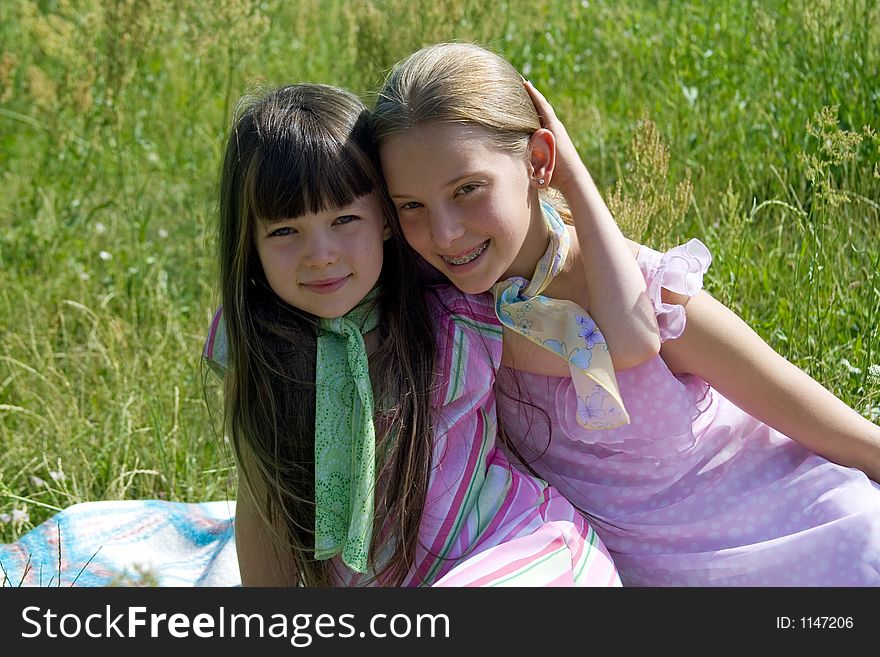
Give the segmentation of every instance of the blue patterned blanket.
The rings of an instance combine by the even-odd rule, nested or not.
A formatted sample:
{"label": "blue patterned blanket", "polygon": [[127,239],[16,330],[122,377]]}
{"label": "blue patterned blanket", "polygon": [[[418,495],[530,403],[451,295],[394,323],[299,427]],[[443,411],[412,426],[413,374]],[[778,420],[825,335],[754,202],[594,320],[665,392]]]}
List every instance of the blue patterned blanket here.
{"label": "blue patterned blanket", "polygon": [[240,579],[235,551],[233,528],[235,502],[176,503],[151,501],[104,501],[77,504],[63,510],[13,543],[0,546],[0,579],[4,586],[217,586],[240,586]]}

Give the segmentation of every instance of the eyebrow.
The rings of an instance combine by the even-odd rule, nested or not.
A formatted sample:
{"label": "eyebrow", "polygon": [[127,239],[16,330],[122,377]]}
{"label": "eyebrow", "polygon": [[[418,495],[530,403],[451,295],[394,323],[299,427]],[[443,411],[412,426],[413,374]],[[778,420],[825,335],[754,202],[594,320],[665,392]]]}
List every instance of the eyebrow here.
{"label": "eyebrow", "polygon": [[278,216],[280,217],[268,218],[260,218],[259,221],[264,224],[275,225],[284,222],[295,221],[299,219],[299,217],[292,217]]}
{"label": "eyebrow", "polygon": [[[474,171],[470,171],[463,174],[459,174],[442,186],[444,188],[448,188],[453,186],[465,179],[476,176],[485,176],[486,174],[481,170],[476,170]],[[405,194],[390,194],[391,199],[407,198],[411,198],[413,195]]]}

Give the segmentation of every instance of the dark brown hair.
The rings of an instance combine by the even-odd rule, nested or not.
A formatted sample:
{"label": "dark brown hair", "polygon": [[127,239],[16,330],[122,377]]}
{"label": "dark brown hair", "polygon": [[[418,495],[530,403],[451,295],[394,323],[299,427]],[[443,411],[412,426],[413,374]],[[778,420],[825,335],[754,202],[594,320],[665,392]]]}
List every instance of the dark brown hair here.
{"label": "dark brown hair", "polygon": [[[329,562],[314,560],[314,457],[316,318],[283,302],[268,286],[253,239],[256,221],[294,217],[348,204],[367,193],[378,192],[395,234],[385,242],[379,302],[381,314],[379,347],[369,355],[378,415],[377,424],[378,481],[371,563],[380,584],[400,584],[413,562],[430,469],[431,443],[430,391],[435,358],[433,329],[415,258],[400,234],[381,174],[364,104],[350,92],[324,85],[301,84],[282,87],[243,99],[228,140],[222,169],[219,225],[220,286],[229,347],[229,366],[225,378],[225,427],[249,490],[265,492],[256,502],[277,539],[278,549],[292,555],[296,580],[307,586],[333,584]],[[393,551],[379,549],[379,534],[394,537]],[[391,553],[378,564],[374,555]]]}

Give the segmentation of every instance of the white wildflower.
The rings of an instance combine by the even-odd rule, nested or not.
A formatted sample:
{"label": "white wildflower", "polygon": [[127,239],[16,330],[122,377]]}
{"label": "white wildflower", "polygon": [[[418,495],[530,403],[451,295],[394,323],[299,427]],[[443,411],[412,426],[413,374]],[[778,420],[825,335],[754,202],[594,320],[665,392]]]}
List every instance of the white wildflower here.
{"label": "white wildflower", "polygon": [[854,374],[861,374],[863,370],[853,365],[846,358],[842,358],[840,363],[849,373]]}
{"label": "white wildflower", "polygon": [[102,260],[107,261],[111,260],[113,256],[112,255],[111,253],[103,250],[99,252],[99,256]]}
{"label": "white wildflower", "polygon": [[699,91],[697,87],[693,86],[688,86],[681,84],[681,89],[689,105],[693,107],[699,95]]}

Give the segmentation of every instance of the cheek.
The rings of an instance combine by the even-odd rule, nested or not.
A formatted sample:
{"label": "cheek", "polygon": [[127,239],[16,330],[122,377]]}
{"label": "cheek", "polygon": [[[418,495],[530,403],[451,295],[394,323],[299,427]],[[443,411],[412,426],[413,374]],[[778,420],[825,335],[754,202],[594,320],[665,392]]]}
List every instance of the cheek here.
{"label": "cheek", "polygon": [[477,207],[473,208],[469,218],[472,229],[484,233],[491,238],[508,240],[512,238],[516,231],[516,217],[512,216],[511,207],[498,198],[488,199]]}
{"label": "cheek", "polygon": [[269,253],[267,251],[264,246],[257,246],[257,259],[267,279],[271,277],[273,269],[273,263]]}
{"label": "cheek", "polygon": [[264,247],[259,253],[261,262],[266,270],[267,268],[280,269],[285,269],[291,266],[296,260],[296,253],[294,249],[290,248],[282,248],[279,246]]}
{"label": "cheek", "polygon": [[430,244],[430,236],[427,227],[427,222],[417,221],[402,221],[400,225],[404,236],[409,245],[421,255],[425,255],[429,250]]}
{"label": "cheek", "polygon": [[524,202],[516,202],[512,194],[507,199],[503,200],[496,199],[487,215],[491,216],[493,225],[498,232],[511,238],[524,237],[528,231],[531,219],[530,207]]}

